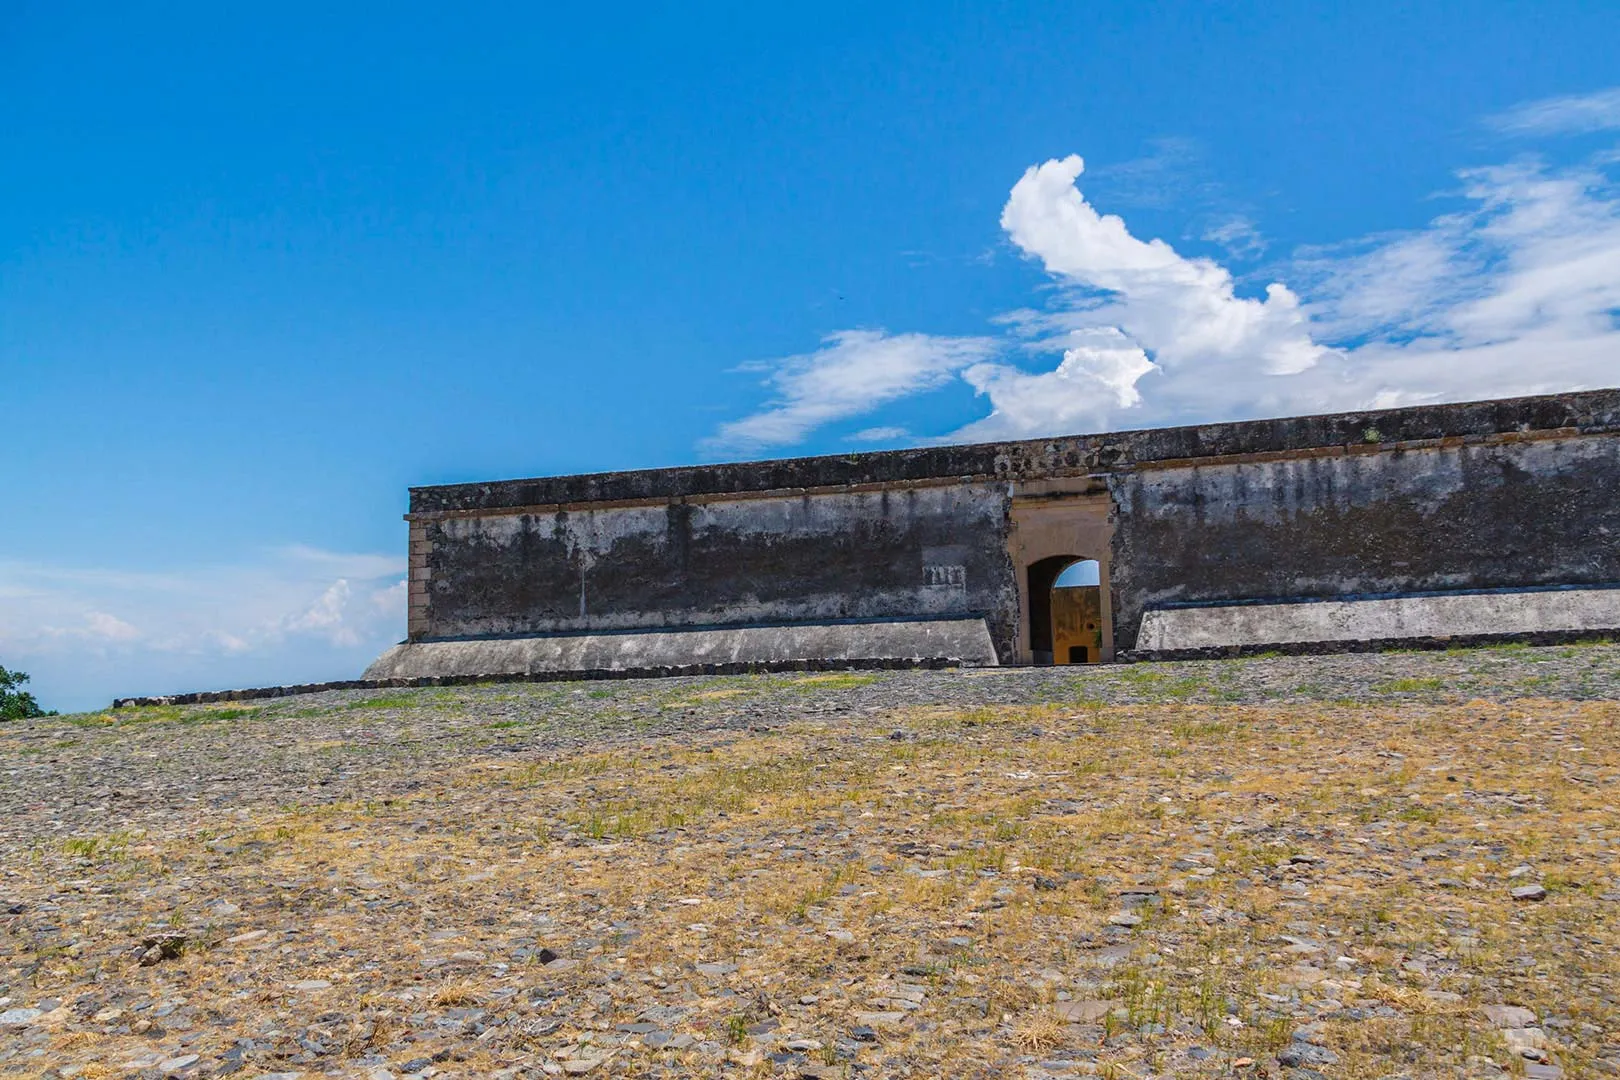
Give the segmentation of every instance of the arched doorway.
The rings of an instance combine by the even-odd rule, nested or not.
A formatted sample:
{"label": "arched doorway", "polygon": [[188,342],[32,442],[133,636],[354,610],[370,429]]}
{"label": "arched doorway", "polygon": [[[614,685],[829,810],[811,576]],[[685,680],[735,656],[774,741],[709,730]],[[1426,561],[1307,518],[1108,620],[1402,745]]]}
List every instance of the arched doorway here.
{"label": "arched doorway", "polygon": [[1054,656],[1052,633],[1052,590],[1060,575],[1073,564],[1095,559],[1102,640],[1099,661],[1110,662],[1114,656],[1110,584],[1114,531],[1114,504],[1105,482],[1093,477],[1070,477],[1017,484],[1013,493],[1007,549],[1018,591],[1017,662],[1028,664],[1050,664],[1057,660],[1068,661],[1067,651],[1062,657]]}
{"label": "arched doorway", "polygon": [[1107,627],[1102,564],[1098,560],[1070,554],[1047,557],[1032,563],[1028,569],[1027,595],[1030,620],[1028,630],[1032,659],[1035,664],[1066,664],[1097,663],[1104,659],[1112,638]]}

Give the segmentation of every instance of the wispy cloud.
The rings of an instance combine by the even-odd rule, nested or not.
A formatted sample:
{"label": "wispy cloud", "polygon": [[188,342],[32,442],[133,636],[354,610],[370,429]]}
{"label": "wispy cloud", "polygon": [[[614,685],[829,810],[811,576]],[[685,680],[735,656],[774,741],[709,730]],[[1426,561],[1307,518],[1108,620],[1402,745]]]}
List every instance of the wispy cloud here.
{"label": "wispy cloud", "polygon": [[1129,208],[1162,210],[1176,208],[1186,209],[1191,205],[1202,206],[1218,195],[1217,186],[1208,177],[1200,144],[1195,140],[1183,137],[1161,137],[1150,140],[1148,153],[1140,157],[1106,164],[1093,170],[1092,177],[1112,205]]}
{"label": "wispy cloud", "polygon": [[1580,134],[1620,129],[1620,86],[1585,94],[1551,97],[1522,104],[1490,118],[1490,125],[1506,133],[1520,135],[1555,135]]}
{"label": "wispy cloud", "polygon": [[214,688],[222,685],[354,677],[368,658],[403,634],[405,604],[402,557],[341,553],[300,546],[267,552],[253,561],[169,571],[137,572],[34,562],[0,561],[0,663],[31,671],[37,694],[50,706],[71,708],[96,706],[119,694]]}
{"label": "wispy cloud", "polygon": [[1461,173],[1471,210],[1437,219],[1424,231],[1381,239],[1364,253],[1328,259],[1319,283],[1317,313],[1328,332],[1357,338],[1359,343],[1347,358],[1338,395],[1349,401],[1394,404],[1548,392],[1613,385],[1620,381],[1620,188],[1594,165],[1557,168],[1531,162]]}
{"label": "wispy cloud", "polygon": [[[885,392],[869,396],[858,385],[867,358],[838,335],[833,348],[786,361],[792,382],[783,402],[741,422],[761,446],[797,443],[820,423],[823,387],[844,387],[827,398],[837,419],[859,415],[872,406],[959,379],[988,401],[988,413],[938,440],[1000,438],[1580,389],[1620,383],[1620,189],[1612,175],[1620,156],[1600,152],[1581,164],[1554,166],[1535,159],[1458,171],[1460,210],[1437,217],[1424,228],[1375,235],[1295,254],[1260,295],[1242,295],[1228,269],[1213,259],[1183,254],[1162,239],[1139,239],[1120,216],[1099,211],[1079,188],[1085,165],[1077,155],[1033,166],[1013,187],[1000,222],[1013,246],[1046,269],[1050,283],[1043,306],[1000,316],[998,338],[940,339],[905,334],[911,342],[970,342],[972,347],[893,379],[879,376]],[[1497,120],[1513,131],[1567,132],[1620,124],[1620,91],[1531,103]],[[1250,222],[1236,217],[1204,236],[1233,250],[1260,241]]]}
{"label": "wispy cloud", "polygon": [[1225,219],[1206,228],[1201,237],[1205,241],[1216,244],[1225,250],[1230,257],[1237,259],[1251,259],[1263,254],[1269,245],[1254,223],[1246,217],[1240,215]]}
{"label": "wispy cloud", "polygon": [[846,441],[851,442],[872,444],[879,443],[890,443],[910,438],[910,432],[906,428],[894,426],[878,426],[860,430],[846,437]]}
{"label": "wispy cloud", "polygon": [[960,370],[994,352],[995,342],[985,338],[935,336],[917,333],[897,334],[865,329],[843,331],[828,337],[818,351],[750,367],[768,372],[765,382],[776,395],[760,413],[724,425],[705,446],[714,452],[747,451],[800,442],[809,432],[828,423],[863,414],[887,402],[946,384]]}
{"label": "wispy cloud", "polygon": [[1399,344],[1417,351],[1463,351],[1527,340],[1581,341],[1594,335],[1612,339],[1620,296],[1620,191],[1599,167],[1586,166],[1553,169],[1533,161],[1460,173],[1471,210],[1438,218],[1420,232],[1378,238],[1365,253],[1329,253],[1324,260],[1301,259],[1300,270],[1316,273],[1321,322],[1334,334],[1367,334],[1378,344]]}

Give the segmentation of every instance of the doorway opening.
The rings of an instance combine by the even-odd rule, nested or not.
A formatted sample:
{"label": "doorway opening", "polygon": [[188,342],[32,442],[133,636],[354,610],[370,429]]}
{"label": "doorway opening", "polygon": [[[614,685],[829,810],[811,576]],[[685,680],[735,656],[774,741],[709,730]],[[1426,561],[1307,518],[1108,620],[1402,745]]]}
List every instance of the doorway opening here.
{"label": "doorway opening", "polygon": [[1103,659],[1104,639],[1101,568],[1099,561],[1072,555],[1060,555],[1043,559],[1031,564],[1028,571],[1029,627],[1032,660],[1036,665],[1097,663]]}

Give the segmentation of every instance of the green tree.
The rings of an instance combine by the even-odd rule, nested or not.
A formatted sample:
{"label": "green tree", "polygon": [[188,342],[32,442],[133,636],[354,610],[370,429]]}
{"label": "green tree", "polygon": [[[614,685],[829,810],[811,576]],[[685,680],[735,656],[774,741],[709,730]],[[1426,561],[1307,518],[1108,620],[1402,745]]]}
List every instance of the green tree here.
{"label": "green tree", "polygon": [[9,671],[0,665],[0,721],[6,721],[50,715],[41,709],[34,696],[19,688],[30,679],[26,673]]}

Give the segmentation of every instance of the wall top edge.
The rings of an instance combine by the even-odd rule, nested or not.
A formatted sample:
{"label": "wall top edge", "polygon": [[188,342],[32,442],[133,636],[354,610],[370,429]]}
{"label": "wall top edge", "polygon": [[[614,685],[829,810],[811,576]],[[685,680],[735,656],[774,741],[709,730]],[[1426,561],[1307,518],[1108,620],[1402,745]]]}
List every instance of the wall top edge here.
{"label": "wall top edge", "polygon": [[1331,448],[1401,449],[1403,444],[1533,433],[1604,434],[1620,432],[1620,388],[1560,394],[1067,436],[1040,439],[486,482],[410,488],[410,516],[529,507],[656,501],[706,496],[944,481],[953,479],[1025,481],[1087,472],[1106,473],[1148,465]]}

